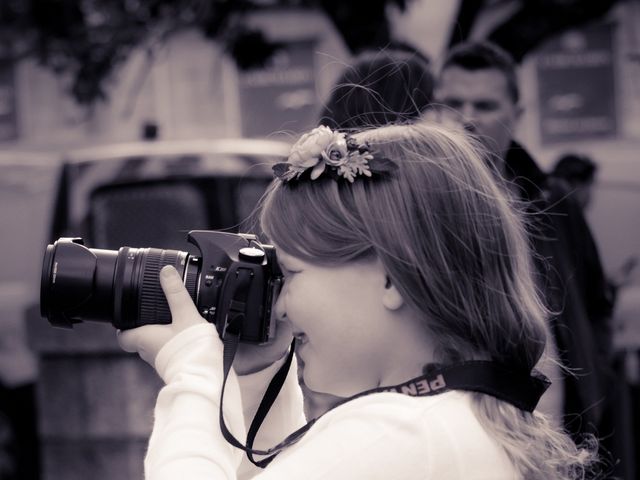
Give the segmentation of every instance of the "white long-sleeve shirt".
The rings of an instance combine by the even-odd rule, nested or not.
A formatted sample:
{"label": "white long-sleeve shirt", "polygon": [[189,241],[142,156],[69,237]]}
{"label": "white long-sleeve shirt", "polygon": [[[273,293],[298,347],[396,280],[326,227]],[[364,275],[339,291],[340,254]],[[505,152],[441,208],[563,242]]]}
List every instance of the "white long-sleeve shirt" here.
{"label": "white long-sleeve shirt", "polygon": [[[155,421],[145,462],[146,480],[203,480],[249,478],[260,480],[366,479],[509,480],[518,478],[513,466],[503,450],[480,425],[471,408],[471,394],[454,391],[428,397],[411,397],[396,393],[376,393],[350,401],[332,410],[319,419],[300,441],[285,450],[265,469],[259,469],[248,463],[244,452],[228,444],[221,434],[218,418],[220,393],[222,382],[222,347],[213,325],[199,325],[187,329],[167,343],[157,356],[155,368],[167,384],[159,394],[155,410]],[[239,377],[231,373],[227,383],[224,410],[227,426],[241,442],[246,438],[246,430],[276,367],[257,374]],[[302,399],[293,368],[283,389],[261,429],[253,448],[267,448],[275,445],[305,422],[302,412]]]}

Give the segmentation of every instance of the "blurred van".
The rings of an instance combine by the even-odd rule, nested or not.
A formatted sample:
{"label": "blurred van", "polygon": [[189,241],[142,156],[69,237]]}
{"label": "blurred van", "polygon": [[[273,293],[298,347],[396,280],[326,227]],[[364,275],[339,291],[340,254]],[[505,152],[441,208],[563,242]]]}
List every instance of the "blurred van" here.
{"label": "blurred van", "polygon": [[172,248],[191,251],[185,236],[190,229],[220,229],[239,231],[273,177],[271,166],[287,158],[291,146],[283,142],[254,139],[155,141],[99,146],[52,153],[0,152],[0,221],[3,227],[0,242],[0,311],[5,326],[10,315],[14,324],[21,327],[23,349],[39,368],[39,372],[30,372],[37,382],[37,419],[43,478],[91,478],[95,480],[109,480],[113,478],[141,478],[144,453],[150,429],[154,400],[162,383],[155,372],[137,358],[122,351],[117,345],[115,329],[108,323],[81,323],[71,330],[52,328],[39,312],[40,275],[45,246],[62,236],[82,237],[90,248],[117,249],[122,246]]}

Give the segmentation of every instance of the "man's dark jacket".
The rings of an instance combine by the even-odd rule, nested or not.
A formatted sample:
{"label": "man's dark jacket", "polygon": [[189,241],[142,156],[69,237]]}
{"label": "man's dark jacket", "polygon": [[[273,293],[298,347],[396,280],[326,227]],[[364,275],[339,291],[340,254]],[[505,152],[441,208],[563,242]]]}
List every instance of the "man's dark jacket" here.
{"label": "man's dark jacket", "polygon": [[529,236],[534,252],[538,283],[547,306],[554,312],[551,322],[562,363],[576,374],[565,376],[565,426],[573,435],[585,432],[599,432],[611,380],[610,365],[610,351],[611,339],[609,323],[612,306],[598,251],[581,209],[571,197],[567,184],[544,173],[529,154],[517,143],[513,142],[505,159],[508,179],[517,185],[522,200],[529,202],[528,219]]}

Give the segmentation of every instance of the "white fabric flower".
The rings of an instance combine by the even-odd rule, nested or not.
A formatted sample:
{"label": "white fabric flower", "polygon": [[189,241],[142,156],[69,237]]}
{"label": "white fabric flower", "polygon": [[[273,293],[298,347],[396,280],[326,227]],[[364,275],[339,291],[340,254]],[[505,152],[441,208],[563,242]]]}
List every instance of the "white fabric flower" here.
{"label": "white fabric flower", "polygon": [[292,166],[305,169],[316,166],[323,158],[323,153],[335,140],[336,133],[326,126],[320,126],[305,134],[292,146],[291,152],[288,161]]}

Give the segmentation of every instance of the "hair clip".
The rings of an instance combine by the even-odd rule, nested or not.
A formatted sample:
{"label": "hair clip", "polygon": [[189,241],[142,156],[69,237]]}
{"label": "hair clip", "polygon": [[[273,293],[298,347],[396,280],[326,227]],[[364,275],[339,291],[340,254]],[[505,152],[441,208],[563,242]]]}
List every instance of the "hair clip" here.
{"label": "hair clip", "polygon": [[314,180],[326,173],[335,179],[344,178],[351,182],[358,176],[363,175],[370,178],[374,174],[390,172],[398,168],[397,164],[390,159],[376,156],[369,148],[368,144],[360,144],[353,138],[342,132],[333,131],[328,126],[320,126],[305,134],[293,145],[287,162],[275,164],[273,168],[275,176],[284,182],[300,178],[303,173],[310,171],[309,179]]}

